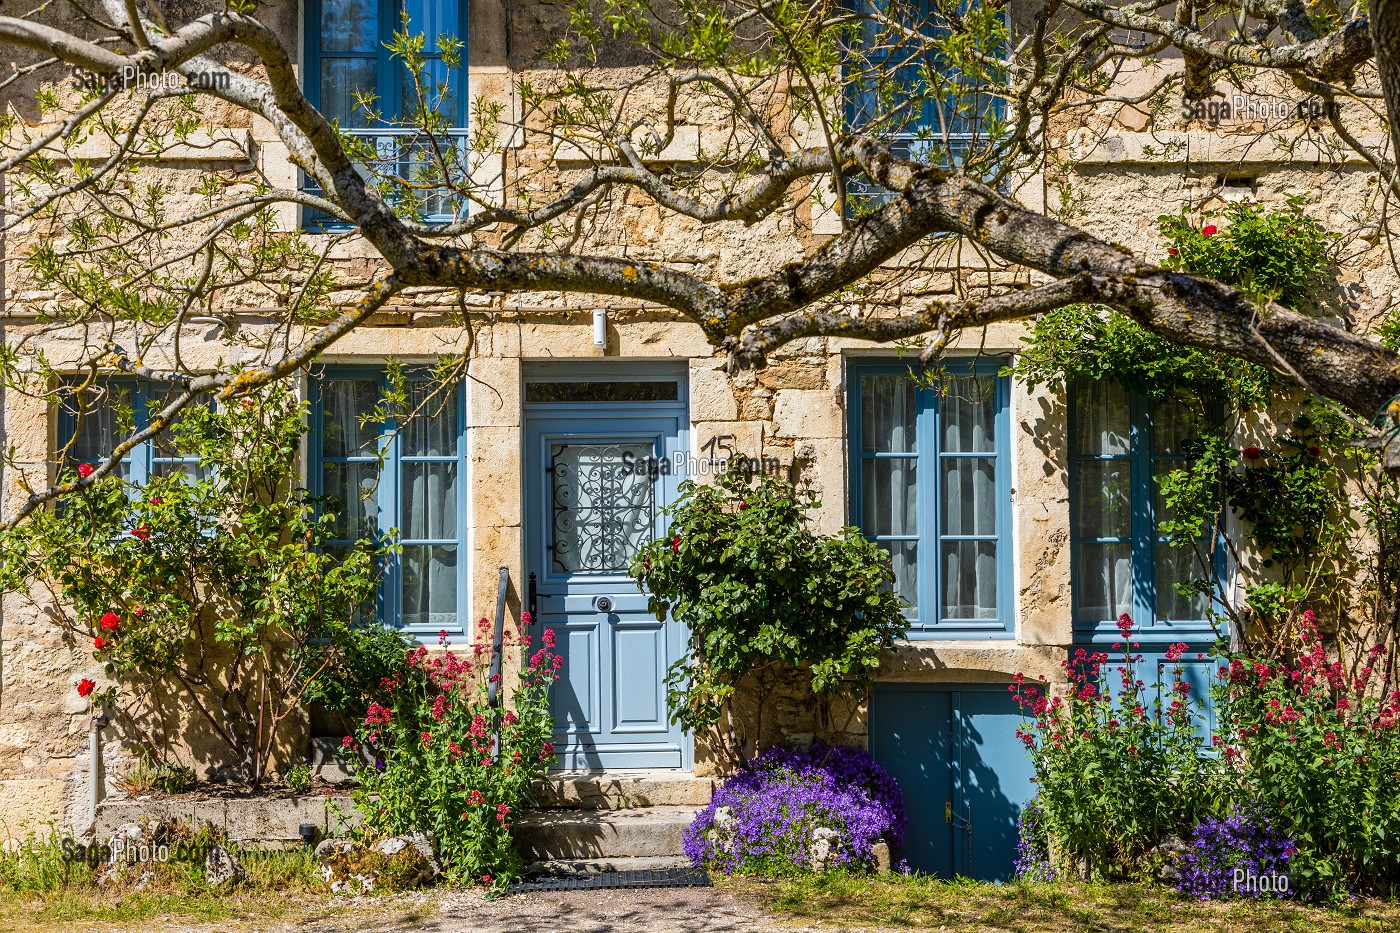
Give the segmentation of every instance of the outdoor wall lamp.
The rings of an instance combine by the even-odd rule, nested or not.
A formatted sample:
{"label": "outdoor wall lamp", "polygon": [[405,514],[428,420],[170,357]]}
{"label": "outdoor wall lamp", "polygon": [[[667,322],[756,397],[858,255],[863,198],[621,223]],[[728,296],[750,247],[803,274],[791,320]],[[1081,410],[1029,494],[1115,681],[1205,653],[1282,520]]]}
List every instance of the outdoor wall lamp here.
{"label": "outdoor wall lamp", "polygon": [[595,309],[593,312],[593,344],[596,349],[603,349],[606,347],[607,325],[607,313],[605,309]]}

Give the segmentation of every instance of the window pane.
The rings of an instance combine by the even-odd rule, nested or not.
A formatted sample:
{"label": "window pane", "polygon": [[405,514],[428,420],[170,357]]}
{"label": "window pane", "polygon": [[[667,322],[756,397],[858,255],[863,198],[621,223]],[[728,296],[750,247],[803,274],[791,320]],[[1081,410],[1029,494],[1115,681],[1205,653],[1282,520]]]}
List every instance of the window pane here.
{"label": "window pane", "polygon": [[1127,454],[1130,450],[1130,412],[1128,395],[1122,385],[1113,381],[1081,381],[1076,383],[1072,396],[1076,407],[1075,449],[1078,454],[1089,456],[1107,456]]}
{"label": "window pane", "polygon": [[888,452],[907,453],[916,451],[916,400],[917,386],[909,375],[893,376],[861,376],[862,451],[871,452]]}
{"label": "window pane", "polygon": [[373,423],[364,424],[361,419],[374,410],[379,396],[378,382],[371,380],[326,380],[321,383],[323,418],[323,455],[329,457],[374,455],[378,426]]}
{"label": "window pane", "polygon": [[458,426],[457,391],[455,387],[444,388],[439,385],[422,381],[411,381],[407,385],[409,411],[411,415],[400,431],[404,456],[432,456],[453,457],[457,456]]}
{"label": "window pane", "polygon": [[995,460],[989,457],[941,458],[942,474],[941,486],[943,533],[954,535],[996,535],[996,499]]}
{"label": "window pane", "polygon": [[1131,545],[1127,543],[1087,543],[1079,545],[1078,578],[1078,618],[1088,621],[1116,620],[1122,613],[1131,613],[1132,581]]}
{"label": "window pane", "polygon": [[604,382],[529,382],[526,387],[526,403],[567,402],[646,401],[678,401],[678,383],[672,380],[662,381]]}
{"label": "window pane", "polygon": [[354,51],[377,52],[377,0],[323,0],[320,30],[322,51],[341,52]]}
{"label": "window pane", "polygon": [[[133,415],[131,411],[131,398],[128,392],[110,389],[84,393],[84,406],[70,455],[72,459],[80,461],[98,461],[106,458],[120,439],[118,411],[127,410],[122,419],[130,426]],[[65,403],[71,415],[76,419],[78,414],[76,401],[70,399]]]}
{"label": "window pane", "polygon": [[1199,435],[1201,419],[1189,403],[1175,400],[1153,400],[1152,405],[1152,419],[1153,450],[1155,454],[1180,455],[1184,453],[1189,441]]}
{"label": "window pane", "polygon": [[457,609],[457,547],[449,545],[404,545],[402,551],[402,626],[427,626],[433,629],[452,628],[458,626]]}
{"label": "window pane", "polygon": [[438,53],[438,37],[443,36],[461,37],[461,31],[458,18],[460,6],[455,0],[406,0],[403,7],[409,18],[408,28],[412,34],[423,34],[426,38],[424,53],[430,56]]}
{"label": "window pane", "polygon": [[917,510],[917,461],[912,458],[863,459],[863,483],[862,528],[867,535],[913,535],[918,533]]}
{"label": "window pane", "polygon": [[894,591],[905,603],[904,614],[907,618],[916,618],[918,614],[918,584],[917,543],[912,541],[899,542],[898,541],[878,542],[890,555],[895,578]]}
{"label": "window pane", "polygon": [[328,119],[338,120],[342,128],[363,128],[368,125],[365,112],[362,108],[356,106],[356,93],[376,94],[377,64],[375,58],[340,58],[336,59],[321,59],[321,87],[320,110]]}
{"label": "window pane", "polygon": [[941,450],[946,453],[967,452],[993,452],[995,448],[995,380],[991,378],[966,377],[950,377],[944,381],[945,393],[941,401]]}
{"label": "window pane", "polygon": [[195,482],[210,474],[197,460],[157,460],[152,463],[151,469],[153,474],[157,476],[162,476],[179,473],[183,473],[189,482]]}
{"label": "window pane", "polygon": [[374,463],[326,463],[324,469],[324,494],[335,498],[327,507],[336,516],[332,526],[332,536],[343,541],[374,537],[378,532],[376,490],[378,479],[378,466]]}
{"label": "window pane", "polygon": [[997,619],[997,542],[984,541],[944,542],[942,546],[943,600],[941,617],[947,619]]}
{"label": "window pane", "polygon": [[402,468],[403,484],[401,526],[402,535],[405,540],[426,539],[453,539],[457,533],[457,465],[453,463],[405,463]]}
{"label": "window pane", "polygon": [[1194,549],[1190,546],[1174,547],[1164,543],[1155,545],[1156,579],[1156,619],[1163,621],[1185,621],[1202,620],[1206,618],[1207,600],[1205,594],[1195,593],[1183,595],[1177,592],[1176,586],[1204,578]]}
{"label": "window pane", "polygon": [[[449,125],[454,125],[461,89],[458,85],[460,70],[451,68],[439,59],[428,59],[423,64],[419,79],[424,103],[429,112],[445,114],[449,119]],[[400,113],[407,119],[417,112],[419,105],[419,88],[415,86],[411,70],[400,66]],[[436,155],[424,148],[419,157],[420,162],[427,162],[436,168],[437,164]],[[444,152],[444,158],[452,165],[450,152]],[[442,143],[445,150],[449,144],[445,139]]]}
{"label": "window pane", "polygon": [[1077,536],[1082,537],[1128,537],[1132,534],[1131,520],[1130,464],[1124,461],[1084,461],[1077,464],[1076,490],[1077,502]]}
{"label": "window pane", "polygon": [[[1175,514],[1173,510],[1169,509],[1162,494],[1159,479],[1164,476],[1189,467],[1192,461],[1180,460],[1173,461],[1161,461],[1153,464],[1154,521],[1158,523],[1175,520]],[[1208,534],[1210,529],[1208,523],[1203,523],[1196,533],[1201,534]]]}

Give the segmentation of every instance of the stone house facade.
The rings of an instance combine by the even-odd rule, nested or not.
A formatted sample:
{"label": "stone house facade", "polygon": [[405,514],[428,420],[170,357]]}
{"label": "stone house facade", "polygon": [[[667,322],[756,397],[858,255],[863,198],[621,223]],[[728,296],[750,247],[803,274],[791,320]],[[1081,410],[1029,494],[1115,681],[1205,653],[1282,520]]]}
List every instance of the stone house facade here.
{"label": "stone house facade", "polygon": [[[731,373],[697,326],[664,309],[633,302],[543,294],[469,296],[467,329],[433,298],[408,297],[337,343],[300,382],[314,414],[306,452],[308,481],[320,491],[351,493],[364,463],[326,424],[350,425],[376,398],[386,360],[420,363],[470,351],[469,377],[423,441],[397,441],[374,505],[355,520],[403,528],[405,549],[390,583],[394,622],[435,644],[440,629],[469,641],[475,619],[494,614],[500,568],[509,569],[511,614],[533,605],[541,622],[558,630],[570,666],[560,707],[563,765],[581,770],[714,769],[714,760],[667,724],[661,675],[682,644],[674,625],[658,623],[620,571],[634,542],[662,530],[658,513],[683,477],[702,475],[724,456],[741,455],[818,490],[823,532],[856,523],[891,550],[911,617],[910,637],[883,664],[872,704],[813,703],[796,693],[775,698],[761,743],[813,737],[869,745],[900,774],[937,757],[943,769],[919,794],[959,809],[996,805],[999,819],[1029,785],[1009,737],[1018,718],[1004,687],[1017,672],[1058,681],[1067,651],[1111,640],[1120,610],[1141,620],[1148,649],[1214,641],[1201,611],[1169,594],[1170,560],[1156,552],[1153,532],[1114,510],[1149,493],[1152,464],[1178,456],[1170,415],[1110,386],[1070,396],[1029,389],[998,372],[1022,347],[1023,326],[999,325],[960,334],[948,351],[948,391],[916,389],[897,350],[860,341],[816,337],[786,347],[761,371]],[[1158,253],[1157,214],[1216,209],[1230,199],[1308,194],[1310,211],[1331,226],[1352,226],[1371,209],[1370,166],[1319,150],[1271,151],[1244,123],[1232,131],[1184,123],[1149,127],[1146,115],[1126,106],[1103,113],[1072,169],[1079,223],[1146,255]],[[87,646],[64,641],[41,613],[11,594],[0,619],[0,836],[44,826],[82,827],[87,817],[88,707],[72,690],[78,679],[101,674]],[[811,204],[755,225],[700,228],[641,208],[589,232],[590,243],[731,278],[772,266],[833,231],[834,217]],[[566,4],[480,0],[455,11],[468,18],[470,94],[512,106],[512,81],[530,75],[567,20]],[[295,187],[297,173],[269,125],[243,113],[214,113],[215,131],[151,171],[219,174],[235,185],[264,176]],[[63,419],[41,401],[8,392],[3,405],[4,445],[14,452],[3,481],[10,508],[53,475]],[[27,334],[51,360],[78,360],[90,335],[42,332],[33,315],[46,296],[27,290],[18,259],[42,227],[15,230],[8,243],[2,324],[8,341]],[[331,73],[354,56],[312,34],[333,0],[273,0],[258,15]],[[1358,329],[1387,308],[1398,283],[1374,242],[1349,259],[1346,281]],[[527,134],[507,138],[487,171],[507,190],[539,156]],[[242,352],[205,325],[186,331],[185,360],[228,361]],[[352,239],[329,253],[344,276],[366,278],[374,264]],[[958,742],[985,749],[981,772],[937,750]],[[941,270],[952,290],[965,277],[998,274],[967,259]],[[104,750],[109,783],[133,750],[111,736]],[[1051,181],[1034,176],[1018,191],[1023,200],[1045,203]],[[281,221],[292,230],[304,220],[289,206]],[[210,765],[194,741],[190,761]],[[326,79],[323,107],[339,87]],[[248,327],[264,326],[250,306]]]}

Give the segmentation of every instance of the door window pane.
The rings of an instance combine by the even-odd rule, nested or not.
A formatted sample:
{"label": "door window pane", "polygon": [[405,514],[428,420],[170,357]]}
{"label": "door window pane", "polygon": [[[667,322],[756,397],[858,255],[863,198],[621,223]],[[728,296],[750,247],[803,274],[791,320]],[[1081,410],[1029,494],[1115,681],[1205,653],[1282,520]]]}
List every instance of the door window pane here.
{"label": "door window pane", "polygon": [[654,516],[654,481],[645,470],[638,471],[633,464],[646,461],[654,455],[652,444],[557,444],[551,446],[552,530],[553,568],[558,572],[624,573],[639,548],[652,539]]}

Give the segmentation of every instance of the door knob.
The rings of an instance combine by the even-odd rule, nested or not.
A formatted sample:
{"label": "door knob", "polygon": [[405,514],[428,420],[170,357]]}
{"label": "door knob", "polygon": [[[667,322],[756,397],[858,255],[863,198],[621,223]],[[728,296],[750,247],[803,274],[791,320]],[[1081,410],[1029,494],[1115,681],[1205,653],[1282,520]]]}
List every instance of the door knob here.
{"label": "door knob", "polygon": [[597,596],[594,601],[594,606],[598,611],[606,613],[611,612],[613,605],[612,597],[607,596]]}

